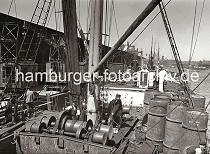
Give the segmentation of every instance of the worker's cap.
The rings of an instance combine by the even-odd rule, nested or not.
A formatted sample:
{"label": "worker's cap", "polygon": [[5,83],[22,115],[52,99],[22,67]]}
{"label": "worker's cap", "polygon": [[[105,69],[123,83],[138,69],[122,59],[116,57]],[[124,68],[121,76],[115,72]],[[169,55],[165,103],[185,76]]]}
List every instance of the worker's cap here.
{"label": "worker's cap", "polygon": [[198,144],[202,145],[206,145],[207,144],[203,141],[202,141]]}
{"label": "worker's cap", "polygon": [[36,92],[33,92],[34,96],[37,97],[40,95]]}
{"label": "worker's cap", "polygon": [[120,94],[116,94],[116,97],[121,97],[121,95]]}
{"label": "worker's cap", "polygon": [[145,65],[143,65],[143,69],[146,69],[148,67]]}

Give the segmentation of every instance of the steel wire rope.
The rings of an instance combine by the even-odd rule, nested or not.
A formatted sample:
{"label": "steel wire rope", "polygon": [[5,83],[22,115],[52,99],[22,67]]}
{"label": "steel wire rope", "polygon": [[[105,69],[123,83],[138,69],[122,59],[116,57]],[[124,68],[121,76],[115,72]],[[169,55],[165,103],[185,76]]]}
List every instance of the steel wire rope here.
{"label": "steel wire rope", "polygon": [[119,40],[119,34],[117,22],[115,9],[114,0],[112,0],[113,12],[115,24],[117,35]]}
{"label": "steel wire rope", "polygon": [[[112,19],[114,17],[115,26],[118,39],[119,39],[119,33],[117,21],[115,9],[114,0],[112,0],[111,3],[110,12],[110,16],[109,29],[109,33],[108,46],[110,45],[110,39],[111,33]],[[120,48],[121,53],[120,54],[122,60],[122,52],[123,52]],[[114,55],[117,53],[112,54]]]}
{"label": "steel wire rope", "polygon": [[205,5],[205,1],[207,0],[203,0],[201,12],[200,18],[199,22],[198,29],[196,36],[196,41],[195,39],[194,47],[192,53],[191,60],[192,60],[196,47],[197,43],[200,30],[201,23],[202,21],[203,13]]}
{"label": "steel wire rope", "polygon": [[86,28],[87,33],[86,40],[88,40],[89,36],[91,21],[91,16],[90,18],[91,11],[91,7],[92,3],[91,5],[92,1],[93,0],[89,0],[89,3],[87,0],[87,19],[86,23],[87,21],[86,26],[87,30]]}
{"label": "steel wire rope", "polygon": [[[151,129],[155,127],[160,121],[158,122],[152,127],[147,130],[146,133]],[[166,114],[166,116],[169,114],[179,106],[178,104],[172,111]],[[158,14],[153,18],[151,22],[155,19],[154,18],[156,18],[156,17]],[[166,6],[170,1],[165,5]],[[150,24],[149,22],[148,26]],[[159,11],[159,13],[160,13],[160,12]],[[140,36],[140,35],[139,34],[139,36]],[[200,139],[200,136],[199,137]]]}
{"label": "steel wire rope", "polygon": [[11,0],[8,12],[8,16],[10,14],[11,8],[14,2],[15,15],[16,19],[17,17],[17,11],[16,4],[16,0]]}
{"label": "steel wire rope", "polygon": [[[130,47],[140,36],[149,26],[156,18],[161,12],[160,10],[150,21],[143,29],[135,38],[130,44],[128,47]],[[165,5],[165,7],[169,4],[172,0],[169,0]]]}
{"label": "steel wire rope", "polygon": [[192,52],[193,48],[192,50],[194,41],[195,30],[196,24],[197,8],[198,5],[197,2],[198,4],[197,0],[195,0],[194,16],[193,19],[193,26],[191,40],[190,50],[189,59],[189,64],[188,64],[190,68],[191,61],[192,57],[191,59],[192,55]]}
{"label": "steel wire rope", "polygon": [[[109,48],[110,43],[111,31],[112,27],[113,13],[113,8],[114,7],[110,6],[110,10],[109,23],[109,28],[108,32],[109,30],[108,34],[109,32],[108,36],[109,34],[108,40],[108,44],[107,45]],[[112,5],[112,4],[111,3],[111,5]]]}
{"label": "steel wire rope", "polygon": [[[159,10],[164,11],[165,17],[166,18],[162,17],[164,18],[162,19],[167,21],[168,28],[169,30],[169,34],[170,32],[173,36],[172,29],[170,27],[169,19],[168,19],[164,4],[163,3],[162,1],[160,6],[159,4],[160,8],[161,9]],[[193,100],[191,98],[190,94],[188,90],[189,88],[187,84],[184,84],[184,85],[186,89],[186,93],[187,91],[189,101],[193,103],[194,104]],[[175,45],[175,46],[177,53],[176,53],[178,57],[179,60],[180,58],[180,65],[181,63],[180,68],[183,69],[183,68],[180,57],[178,53],[178,50],[176,44]],[[194,120],[193,115],[194,114],[190,114],[192,119]],[[198,135],[201,142],[201,138],[199,132]],[[174,43],[175,43],[175,39],[172,37]],[[196,125],[197,130],[198,130],[198,126]],[[161,7],[162,4],[162,9]],[[161,13],[163,14],[162,11]],[[166,29],[167,31],[167,28]]]}
{"label": "steel wire rope", "polygon": [[61,10],[61,1],[59,1],[58,4],[58,11],[60,12],[58,17],[59,19],[58,18],[59,22],[58,30],[60,33],[61,29],[62,19],[62,15],[63,11],[59,11]]}
{"label": "steel wire rope", "polygon": [[[88,63],[91,63],[92,68],[94,66],[94,58],[93,57],[94,57],[94,54],[92,54],[92,61]],[[91,18],[91,20],[90,20],[90,26],[91,26],[91,22],[95,23],[96,22],[95,15],[94,16],[93,19]],[[95,1],[94,8],[93,9],[94,9],[94,14],[96,13],[95,11],[96,11],[96,2]],[[95,40],[95,33],[93,33],[93,40]],[[95,43],[95,41],[92,42],[93,43],[93,47]],[[95,24],[93,25],[94,26],[93,28],[95,29]],[[92,12],[91,12],[91,15],[92,15]],[[89,43],[89,46],[90,46],[90,43]],[[93,3],[93,2],[92,2]],[[93,20],[93,21],[92,21]],[[92,27],[91,27],[92,28]],[[93,52],[94,53],[94,52]]]}
{"label": "steel wire rope", "polygon": [[108,25],[107,27],[108,23],[108,1],[110,0],[106,0],[105,3],[106,4],[105,7],[105,16],[104,29],[104,34],[105,32],[104,37],[104,45],[106,45],[106,41],[107,37],[106,34],[107,36],[106,32],[107,34],[107,29]]}
{"label": "steel wire rope", "polygon": [[10,13],[10,11],[14,0],[11,0],[8,12],[8,16]]}
{"label": "steel wire rope", "polygon": [[192,91],[193,92],[206,80],[210,74],[210,71],[201,81]]}
{"label": "steel wire rope", "polygon": [[[116,13],[115,9],[114,0],[112,0],[113,12],[115,24],[117,34],[118,40],[119,38],[119,32],[117,22]],[[122,63],[123,59],[123,52],[120,48],[120,56],[121,60],[120,60],[122,64],[123,62]]]}

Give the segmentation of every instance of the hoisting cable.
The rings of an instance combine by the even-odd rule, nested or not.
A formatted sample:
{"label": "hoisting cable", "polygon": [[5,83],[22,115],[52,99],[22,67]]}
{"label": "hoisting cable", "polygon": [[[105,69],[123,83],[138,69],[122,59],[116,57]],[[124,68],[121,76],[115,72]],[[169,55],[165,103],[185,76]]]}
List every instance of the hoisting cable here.
{"label": "hoisting cable", "polygon": [[105,4],[106,2],[105,9],[105,15],[104,28],[104,45],[106,45],[107,36],[106,32],[107,33],[108,17],[108,0],[106,0]]}
{"label": "hoisting cable", "polygon": [[191,41],[190,51],[189,60],[189,64],[188,64],[190,68],[190,66],[192,58],[192,51],[194,40],[194,36],[196,23],[197,9],[197,0],[194,1],[196,1],[195,3],[194,16],[193,20],[194,18],[193,23],[193,27]]}
{"label": "hoisting cable", "polygon": [[[181,59],[179,55],[178,49],[176,45],[175,38],[174,38],[172,30],[170,24],[165,8],[163,2],[161,1],[159,5],[161,13],[163,20],[166,30],[170,43],[174,56],[175,60],[176,60],[177,66],[179,70],[180,76],[181,76],[184,71],[184,70]],[[187,83],[181,80],[180,81],[183,85],[184,91],[187,96],[187,97],[192,108],[194,108],[194,104],[190,94],[190,89]],[[200,140],[201,142],[201,139],[200,134],[198,134]],[[194,121],[194,119],[192,115],[191,113],[191,117]],[[196,124],[197,129],[198,131],[198,127]]]}
{"label": "hoisting cable", "polygon": [[119,35],[118,27],[117,22],[115,10],[114,1],[112,0],[113,12],[115,23],[116,30],[118,38],[119,39],[120,38]]}
{"label": "hoisting cable", "polygon": [[[175,60],[176,60],[177,66],[179,70],[180,76],[184,71],[183,67],[180,56],[179,55],[178,49],[176,45],[175,39],[172,32],[172,29],[171,29],[169,20],[167,16],[166,10],[165,10],[163,2],[161,1],[159,5],[163,20],[166,30],[170,43],[174,56]],[[184,87],[185,95],[186,93],[188,100],[189,98],[189,102],[192,107],[194,107],[194,105],[192,104],[194,104],[192,99],[190,95],[190,91],[189,87],[187,83],[180,80],[183,85],[184,83]],[[199,135],[199,139],[201,139],[200,134],[197,135]],[[192,115],[191,114],[192,118],[193,119],[194,119]],[[198,130],[198,127],[197,128]]]}
{"label": "hoisting cable", "polygon": [[210,74],[210,72],[204,77],[206,78],[202,78],[204,79],[192,90],[193,92],[206,80]]}
{"label": "hoisting cable", "polygon": [[194,54],[197,43],[198,37],[200,30],[201,23],[202,21],[203,13],[205,5],[205,1],[207,0],[203,0],[203,2],[201,12],[200,18],[199,22],[198,29],[196,36],[196,41],[195,39],[194,47],[192,52],[191,59],[191,61]]}
{"label": "hoisting cable", "polygon": [[[176,43],[170,24],[167,14],[165,7],[162,1],[161,1],[159,5],[163,21],[168,37],[172,51],[176,62],[180,77],[181,77],[181,76],[184,71],[184,67],[183,67],[181,59],[179,53]],[[187,97],[189,100],[190,105],[193,107],[193,102],[190,95],[190,89],[188,84],[182,80],[180,78],[180,81],[183,85],[184,91],[187,96]],[[186,79],[186,76],[185,77]]]}
{"label": "hoisting cable", "polygon": [[[108,38],[108,42],[107,46],[111,45],[110,44],[110,39],[112,26],[113,12],[113,7],[110,6],[110,11],[109,24],[109,28],[108,33],[109,37]],[[112,4],[111,3],[111,5],[112,5]]]}
{"label": "hoisting cable", "polygon": [[[149,26],[156,18],[161,12],[159,11],[151,20],[143,29],[135,38],[130,44],[128,47],[130,47],[140,36]],[[169,4],[172,0],[169,0],[165,5],[165,7]]]}
{"label": "hoisting cable", "polygon": [[90,29],[91,21],[91,16],[90,18],[91,10],[91,5],[92,1],[90,0],[89,1],[89,3],[87,0],[87,22],[86,20],[87,23],[86,24],[87,28],[86,26],[87,30],[86,28],[87,33],[86,40],[88,40],[89,36]]}
{"label": "hoisting cable", "polygon": [[15,13],[16,19],[17,17],[17,12],[16,5],[16,1],[15,0],[11,0],[10,7],[9,5],[8,16],[10,14],[11,8],[14,2]]}

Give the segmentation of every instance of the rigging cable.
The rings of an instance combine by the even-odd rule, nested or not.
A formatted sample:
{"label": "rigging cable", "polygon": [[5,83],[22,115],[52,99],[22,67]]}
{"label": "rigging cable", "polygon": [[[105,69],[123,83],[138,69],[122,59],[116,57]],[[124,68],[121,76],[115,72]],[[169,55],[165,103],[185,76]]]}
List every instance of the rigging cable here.
{"label": "rigging cable", "polygon": [[[107,46],[111,45],[110,44],[110,40],[111,32],[112,25],[113,13],[113,7],[110,7],[110,12],[109,25],[109,30],[108,34],[109,32],[108,36],[109,35],[108,39],[108,43]],[[112,5],[112,4],[111,3],[111,5]]]}
{"label": "rigging cable", "polygon": [[194,35],[195,31],[196,21],[197,11],[197,7],[198,3],[197,5],[197,0],[195,0],[196,2],[195,3],[194,16],[193,27],[191,41],[190,51],[189,60],[189,64],[188,64],[190,68],[190,66],[192,58],[192,50],[194,41],[194,37],[195,33]]}
{"label": "rigging cable", "polygon": [[203,13],[205,5],[205,1],[207,0],[203,0],[202,8],[199,22],[197,34],[196,33],[196,38],[194,46],[191,57],[191,61],[192,59],[192,58],[194,54],[197,43],[198,37],[200,30],[201,23],[202,21]]}
{"label": "rigging cable", "polygon": [[[169,39],[175,59],[176,59],[177,65],[180,70],[179,69],[180,76],[182,72],[183,74],[183,68],[180,57],[178,51],[172,31],[170,25],[167,15],[166,11],[164,7],[163,2],[160,2],[159,6],[161,11],[162,16],[166,29]],[[189,90],[189,86],[185,82],[181,82],[184,84],[184,90],[186,95],[187,93],[187,97],[189,100],[191,104],[192,102],[192,107],[194,108],[193,104],[194,104],[192,99],[191,98]],[[201,138],[199,133],[198,133],[199,139],[201,142]],[[191,117],[194,121],[194,118],[192,114],[191,113]],[[197,130],[198,131],[198,127],[196,124]]]}
{"label": "rigging cable", "polygon": [[[160,10],[151,20],[143,29],[135,38],[130,44],[128,47],[130,47],[140,36],[149,26],[156,18],[161,12]],[[169,0],[165,5],[165,7],[169,4],[172,0]]]}
{"label": "rigging cable", "polygon": [[203,79],[192,91],[193,92],[206,80],[210,74],[210,71]]}
{"label": "rigging cable", "polygon": [[104,45],[106,45],[106,43],[107,35],[106,37],[107,33],[106,35],[107,31],[108,19],[108,0],[106,0],[105,4],[106,2],[105,9],[105,16],[104,29]]}
{"label": "rigging cable", "polygon": [[8,16],[10,14],[11,8],[14,2],[15,13],[15,17],[17,18],[17,13],[16,4],[16,0],[11,0],[10,7],[9,5]]}
{"label": "rigging cable", "polygon": [[61,31],[62,17],[62,13],[64,12],[60,11],[61,9],[61,2],[62,1],[58,2],[58,9],[59,13],[58,18],[59,22],[58,31]]}
{"label": "rigging cable", "polygon": [[117,22],[115,9],[114,2],[113,0],[112,0],[113,12],[115,22],[116,30],[118,38],[119,40],[119,34]]}
{"label": "rigging cable", "polygon": [[81,11],[80,13],[81,4],[81,0],[78,0],[78,8],[79,6],[78,12],[79,16],[78,14],[78,19],[80,22],[80,15]]}
{"label": "rigging cable", "polygon": [[90,31],[91,19],[90,15],[91,13],[91,5],[92,1],[90,0],[89,1],[89,3],[87,0],[87,20],[86,27],[87,25],[86,29],[87,28],[86,32],[87,30],[87,35],[86,40],[88,40]]}
{"label": "rigging cable", "polygon": [[[156,126],[160,121],[153,126],[147,130],[147,133],[151,129]],[[172,111],[175,110],[179,105],[176,106]],[[200,134],[198,134],[200,140],[201,139]],[[171,112],[170,112],[165,115],[167,115],[170,114]],[[162,10],[161,6],[160,6],[160,10]],[[182,68],[182,66],[180,66],[180,70]],[[191,115],[193,120],[194,120],[193,116]],[[189,94],[188,94],[190,99],[191,99]],[[164,6],[163,3],[161,5]],[[170,26],[169,24],[166,25]],[[166,9],[163,7],[163,9]],[[166,16],[166,18],[168,17]],[[170,30],[171,31],[171,29]],[[182,64],[180,63],[180,64]],[[197,128],[198,129],[198,127]],[[172,34],[172,33],[171,33]],[[177,55],[178,56],[178,55]],[[176,58],[176,57],[175,57]],[[179,57],[178,57],[179,58]],[[188,92],[188,91],[187,91]],[[181,104],[180,104],[181,105]]]}

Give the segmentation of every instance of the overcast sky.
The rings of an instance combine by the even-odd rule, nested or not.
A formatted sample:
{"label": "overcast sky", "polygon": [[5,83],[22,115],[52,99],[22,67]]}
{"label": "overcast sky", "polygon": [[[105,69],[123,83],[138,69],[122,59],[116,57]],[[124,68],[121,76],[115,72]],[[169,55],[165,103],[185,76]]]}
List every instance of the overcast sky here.
{"label": "overcast sky", "polygon": [[[195,3],[195,0],[172,0],[167,7],[167,12],[177,44],[182,60],[189,60],[190,47],[192,32]],[[149,53],[150,50],[152,37],[158,42],[159,42],[161,54],[171,59],[172,55],[162,20],[161,16],[158,16],[156,19],[138,39],[134,44],[138,49],[143,49],[144,53]],[[150,1],[151,0],[114,0],[117,22],[120,37],[124,33],[126,29],[135,19],[143,10]],[[210,60],[210,0],[206,0],[201,26],[195,53],[192,60]],[[17,17],[26,20],[30,20],[36,4],[38,0],[16,0],[17,10]],[[85,32],[87,30],[86,26],[87,20],[87,5],[89,0],[77,0],[77,11],[80,12],[80,21]],[[138,28],[127,41],[131,42],[151,19],[159,10],[157,7],[144,22]],[[4,13],[8,13],[10,2],[12,0],[0,0],[0,12]],[[113,21],[112,27],[111,40],[110,45],[112,46],[118,39],[114,22]],[[199,21],[201,8],[203,0],[198,0],[197,18],[196,20],[197,26]],[[47,27],[55,28],[55,19],[53,14]],[[14,5],[11,9],[10,15],[15,16]],[[59,0],[57,0],[56,5],[57,10],[59,10]],[[60,20],[59,23],[63,23]]]}

